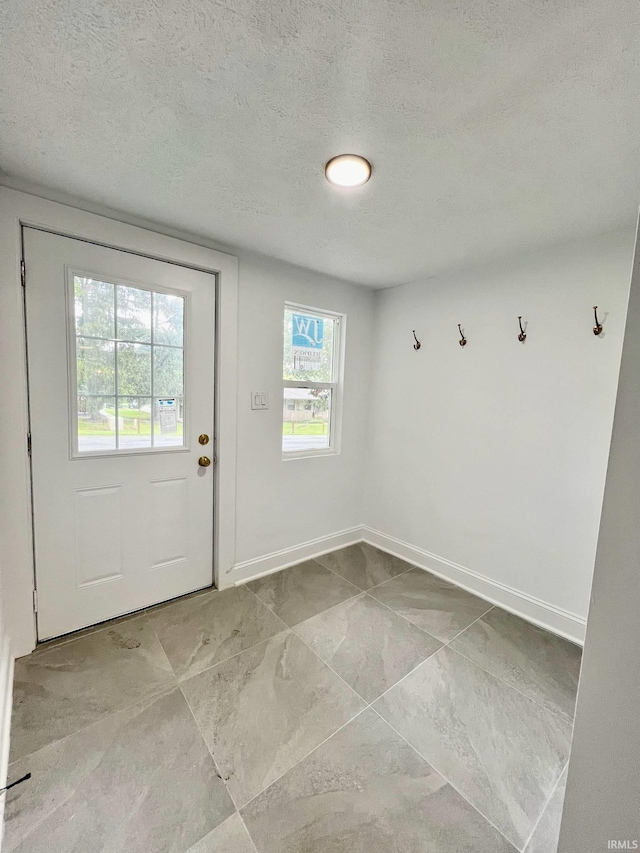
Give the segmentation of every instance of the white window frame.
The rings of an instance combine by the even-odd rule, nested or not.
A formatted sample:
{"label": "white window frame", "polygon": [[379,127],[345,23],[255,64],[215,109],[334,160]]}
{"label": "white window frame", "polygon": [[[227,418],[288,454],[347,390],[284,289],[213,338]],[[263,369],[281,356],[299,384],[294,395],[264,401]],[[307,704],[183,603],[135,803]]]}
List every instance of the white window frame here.
{"label": "white window frame", "polygon": [[[332,382],[295,381],[283,379],[282,410],[284,406],[284,391],[288,388],[330,389],[332,393],[329,423],[329,447],[286,452],[282,448],[282,433],[280,437],[282,458],[285,461],[335,455],[340,453],[341,438],[344,373],[344,356],[346,325],[346,315],[344,314],[297,303],[285,301],[282,318],[286,310],[306,312],[335,322],[334,329],[332,361]],[[283,348],[282,362],[284,363],[284,346]]]}

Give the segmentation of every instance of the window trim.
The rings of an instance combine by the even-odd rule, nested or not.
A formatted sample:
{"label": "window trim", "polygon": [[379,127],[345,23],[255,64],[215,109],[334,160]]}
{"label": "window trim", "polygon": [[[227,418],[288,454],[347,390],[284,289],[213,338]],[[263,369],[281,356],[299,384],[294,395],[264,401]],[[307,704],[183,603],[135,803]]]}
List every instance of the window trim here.
{"label": "window trim", "polygon": [[[286,310],[301,311],[335,321],[333,343],[332,382],[297,381],[282,379],[282,408],[284,408],[284,393],[286,388],[309,388],[321,390],[326,389],[331,390],[331,405],[329,423],[329,448],[311,448],[307,450],[287,451],[282,450],[282,434],[280,439],[282,460],[286,461],[340,455],[341,449],[342,417],[346,329],[346,314],[288,301],[284,302],[283,316]],[[284,338],[283,340],[282,362],[284,363]]]}

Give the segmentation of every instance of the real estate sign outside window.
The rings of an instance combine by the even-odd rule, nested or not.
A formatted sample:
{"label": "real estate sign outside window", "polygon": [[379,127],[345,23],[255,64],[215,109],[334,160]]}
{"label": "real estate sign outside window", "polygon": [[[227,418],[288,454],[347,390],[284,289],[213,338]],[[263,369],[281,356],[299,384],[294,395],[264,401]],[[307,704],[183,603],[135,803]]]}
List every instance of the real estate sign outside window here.
{"label": "real estate sign outside window", "polygon": [[314,455],[337,451],[337,412],[339,404],[339,396],[341,337],[344,318],[339,315],[300,306],[286,305],[284,313],[283,406],[283,423],[282,450],[287,456]]}

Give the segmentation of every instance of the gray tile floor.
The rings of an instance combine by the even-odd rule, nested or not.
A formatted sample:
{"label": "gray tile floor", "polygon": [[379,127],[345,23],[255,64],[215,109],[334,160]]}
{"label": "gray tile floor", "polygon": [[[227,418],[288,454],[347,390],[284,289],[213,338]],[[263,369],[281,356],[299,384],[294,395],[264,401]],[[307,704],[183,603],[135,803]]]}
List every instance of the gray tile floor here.
{"label": "gray tile floor", "polygon": [[5,850],[29,853],[341,853],[556,853],[581,650],[427,573],[363,544],[329,554],[235,589],[200,593],[44,646],[16,663],[10,780],[30,771],[34,777],[7,794]]}

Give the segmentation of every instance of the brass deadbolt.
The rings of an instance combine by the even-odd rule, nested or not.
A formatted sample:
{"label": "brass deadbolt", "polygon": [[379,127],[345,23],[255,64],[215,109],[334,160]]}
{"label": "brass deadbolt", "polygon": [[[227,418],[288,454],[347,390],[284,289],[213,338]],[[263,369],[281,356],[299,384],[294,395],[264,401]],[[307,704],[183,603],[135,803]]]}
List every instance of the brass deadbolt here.
{"label": "brass deadbolt", "polygon": [[206,434],[201,434],[198,439],[198,440],[201,445],[205,445],[208,444],[209,440],[209,436]]}

